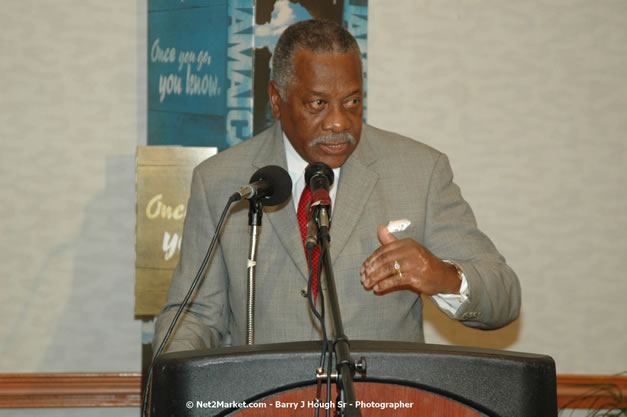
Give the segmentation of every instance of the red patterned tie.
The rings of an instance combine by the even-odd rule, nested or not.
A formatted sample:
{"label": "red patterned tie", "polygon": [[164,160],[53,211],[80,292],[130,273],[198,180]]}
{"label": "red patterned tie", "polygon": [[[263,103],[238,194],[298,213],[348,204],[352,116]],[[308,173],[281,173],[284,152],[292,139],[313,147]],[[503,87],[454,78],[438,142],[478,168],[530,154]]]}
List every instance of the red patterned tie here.
{"label": "red patterned tie", "polygon": [[[308,214],[308,207],[311,202],[312,193],[309,185],[306,185],[301,195],[298,206],[297,217],[298,221],[304,248],[307,234]],[[318,263],[320,255],[320,248],[317,244],[312,254],[313,274],[312,291],[314,298],[314,305],[316,302],[318,289],[317,274]],[[305,250],[305,256],[307,254],[306,249]]]}

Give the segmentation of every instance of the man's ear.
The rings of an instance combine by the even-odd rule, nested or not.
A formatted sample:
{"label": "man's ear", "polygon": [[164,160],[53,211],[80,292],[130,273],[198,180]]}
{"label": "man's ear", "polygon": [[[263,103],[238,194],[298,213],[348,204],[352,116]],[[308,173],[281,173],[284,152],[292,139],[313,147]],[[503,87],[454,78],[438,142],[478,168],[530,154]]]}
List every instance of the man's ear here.
{"label": "man's ear", "polygon": [[278,120],[280,120],[280,108],[281,98],[279,93],[279,89],[277,84],[273,79],[268,86],[268,93],[270,104],[271,110],[274,117]]}

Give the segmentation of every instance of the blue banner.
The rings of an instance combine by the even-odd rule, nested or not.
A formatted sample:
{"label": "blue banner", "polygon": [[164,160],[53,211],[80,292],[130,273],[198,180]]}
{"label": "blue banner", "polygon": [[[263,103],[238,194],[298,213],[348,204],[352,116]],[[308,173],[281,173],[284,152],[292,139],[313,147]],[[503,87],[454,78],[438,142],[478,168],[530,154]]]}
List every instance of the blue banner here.
{"label": "blue banner", "polygon": [[148,70],[148,144],[181,144],[191,146],[213,145],[222,149],[226,147],[224,129],[227,84],[226,73],[227,27],[228,20],[226,2],[204,1],[186,2],[153,0],[149,3]]}

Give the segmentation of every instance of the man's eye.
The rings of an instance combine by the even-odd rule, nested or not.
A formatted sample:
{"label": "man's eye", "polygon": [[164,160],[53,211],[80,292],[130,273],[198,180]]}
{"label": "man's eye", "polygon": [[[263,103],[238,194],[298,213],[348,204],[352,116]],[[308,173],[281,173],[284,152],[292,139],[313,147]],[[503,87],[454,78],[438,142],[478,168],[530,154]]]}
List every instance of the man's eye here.
{"label": "man's eye", "polygon": [[319,110],[323,108],[325,104],[325,102],[324,101],[319,99],[320,100],[315,100],[311,102],[310,103],[310,107],[315,110]]}
{"label": "man's eye", "polygon": [[354,108],[358,106],[361,102],[361,99],[357,98],[349,98],[345,103],[345,107],[350,108]]}

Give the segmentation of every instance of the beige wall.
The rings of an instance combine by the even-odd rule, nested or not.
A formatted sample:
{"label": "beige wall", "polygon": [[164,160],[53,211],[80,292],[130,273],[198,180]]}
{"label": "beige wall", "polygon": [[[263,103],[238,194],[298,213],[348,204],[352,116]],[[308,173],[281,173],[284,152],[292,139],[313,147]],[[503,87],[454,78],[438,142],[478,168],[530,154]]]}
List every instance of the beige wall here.
{"label": "beige wall", "polygon": [[369,121],[378,126],[399,131],[437,147],[450,156],[456,179],[475,211],[480,226],[489,234],[518,274],[523,286],[523,313],[516,324],[500,331],[483,333],[463,328],[429,309],[427,340],[438,343],[458,343],[546,353],[556,358],[558,373],[611,373],[627,370],[627,280],[624,266],[627,243],[627,1],[467,1],[445,2],[404,0],[393,2],[374,1],[370,2],[369,31]]}
{"label": "beige wall", "polygon": [[[627,251],[626,143],[627,119],[627,1],[460,1],[450,2],[370,0],[368,98],[370,123],[429,143],[449,154],[456,176],[480,223],[518,273],[523,285],[524,306],[521,318],[509,328],[492,332],[469,331],[427,307],[427,337],[430,342],[464,344],[552,354],[561,373],[612,373],[627,370],[627,338],[625,330],[627,285],[623,258]],[[24,0],[4,4],[0,19],[0,186],[2,191],[0,255],[0,315],[0,372],[37,371],[139,371],[140,324],[133,320],[134,228],[134,148],[145,141],[145,85],[146,1]]]}
{"label": "beige wall", "polygon": [[136,371],[140,369],[140,323],[133,320],[134,236],[134,155],[137,142],[145,142],[145,31],[146,1],[25,0],[16,2],[3,2],[0,18],[0,185],[3,197],[1,206],[0,273],[2,282],[0,294],[0,372],[33,371]]}

